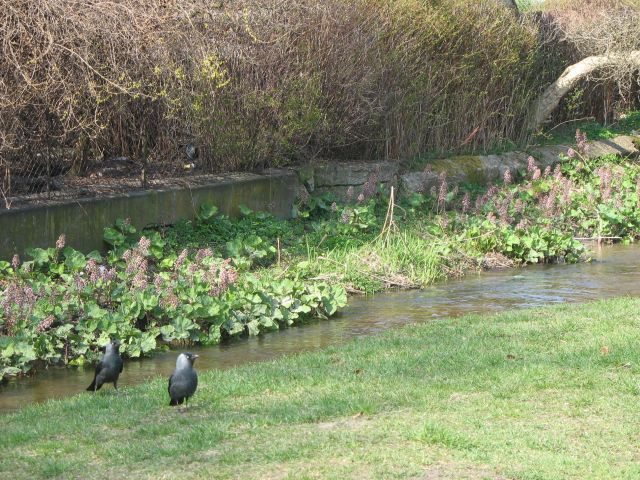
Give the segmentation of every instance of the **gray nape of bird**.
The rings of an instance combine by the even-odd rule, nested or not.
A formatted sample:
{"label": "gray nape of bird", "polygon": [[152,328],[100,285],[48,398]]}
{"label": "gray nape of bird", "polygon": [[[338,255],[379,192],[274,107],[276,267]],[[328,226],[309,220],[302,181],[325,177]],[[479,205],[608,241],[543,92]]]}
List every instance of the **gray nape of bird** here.
{"label": "gray nape of bird", "polygon": [[195,393],[198,382],[197,374],[193,366],[198,355],[187,353],[181,353],[177,358],[176,367],[169,380],[168,390],[170,397],[170,406],[180,405],[184,402],[187,404],[190,397]]}
{"label": "gray nape of bird", "polygon": [[113,383],[115,389],[117,390],[117,383],[119,376],[123,369],[123,361],[119,353],[120,342],[115,339],[105,346],[105,354],[96,367],[93,381],[87,389],[89,391],[97,391],[106,383]]}

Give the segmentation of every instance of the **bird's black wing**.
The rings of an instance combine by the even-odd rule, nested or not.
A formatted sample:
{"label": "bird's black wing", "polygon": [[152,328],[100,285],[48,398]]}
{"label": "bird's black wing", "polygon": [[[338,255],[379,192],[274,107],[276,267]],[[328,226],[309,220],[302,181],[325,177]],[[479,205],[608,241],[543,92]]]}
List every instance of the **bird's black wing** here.
{"label": "bird's black wing", "polygon": [[97,365],[96,364],[94,378],[91,384],[87,389],[87,391],[93,391],[95,388],[96,381],[99,374],[104,367],[104,364],[102,360],[100,360]]}
{"label": "bird's black wing", "polygon": [[170,393],[172,382],[174,375],[173,373],[169,378],[168,387],[168,391],[170,395],[171,391]]}
{"label": "bird's black wing", "polygon": [[97,376],[105,366],[104,361],[104,359],[101,359],[96,366],[95,371],[95,376]]}

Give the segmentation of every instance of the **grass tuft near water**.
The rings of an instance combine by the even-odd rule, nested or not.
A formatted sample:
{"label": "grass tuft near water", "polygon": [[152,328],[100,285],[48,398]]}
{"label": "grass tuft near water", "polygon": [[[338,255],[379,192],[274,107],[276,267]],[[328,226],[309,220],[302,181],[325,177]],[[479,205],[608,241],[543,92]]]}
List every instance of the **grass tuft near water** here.
{"label": "grass tuft near water", "polygon": [[88,394],[31,407],[0,419],[0,478],[241,478],[245,479],[444,478],[496,479],[640,478],[640,430],[640,353],[638,346],[640,299],[614,299],[582,305],[572,305],[484,316],[437,320],[358,340],[344,346],[229,370],[203,373],[193,404],[184,413],[168,406],[165,378],[138,387]]}

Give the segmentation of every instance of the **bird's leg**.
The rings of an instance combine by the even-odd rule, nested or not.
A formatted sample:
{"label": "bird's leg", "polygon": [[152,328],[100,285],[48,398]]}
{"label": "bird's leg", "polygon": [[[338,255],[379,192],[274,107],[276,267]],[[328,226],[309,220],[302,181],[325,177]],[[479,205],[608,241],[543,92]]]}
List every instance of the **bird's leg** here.
{"label": "bird's leg", "polygon": [[119,394],[119,391],[117,385],[117,381],[118,380],[114,381],[114,387],[117,393]]}

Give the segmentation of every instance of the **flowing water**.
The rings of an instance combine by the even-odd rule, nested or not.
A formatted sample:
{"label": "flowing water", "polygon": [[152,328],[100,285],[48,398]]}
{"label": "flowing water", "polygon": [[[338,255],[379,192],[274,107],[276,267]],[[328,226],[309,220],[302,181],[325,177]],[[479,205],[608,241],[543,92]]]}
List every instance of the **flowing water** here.
{"label": "flowing water", "polygon": [[[258,362],[297,352],[317,350],[327,346],[341,344],[355,337],[371,335],[413,322],[422,322],[441,317],[453,317],[471,313],[485,313],[618,296],[640,296],[640,246],[613,246],[594,250],[592,262],[573,265],[547,265],[472,274],[463,279],[442,283],[420,291],[387,293],[365,298],[351,298],[349,306],[335,318],[218,346],[188,349],[201,355],[196,364],[197,370],[224,369],[251,362]],[[69,396],[83,391],[92,381],[93,367],[81,368],[48,368],[31,377],[13,380],[0,388],[0,413],[8,413],[31,403]],[[159,375],[168,378],[175,365],[176,352],[158,353],[151,358],[126,362],[119,386],[124,387],[137,384]]]}

